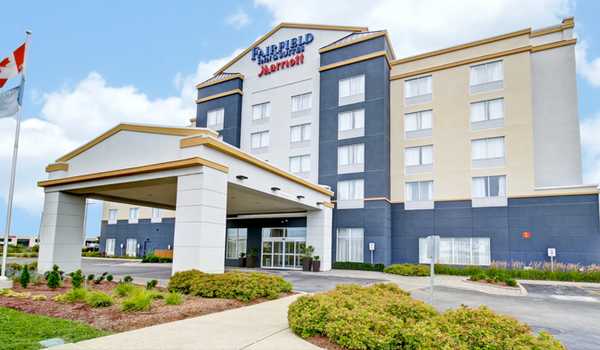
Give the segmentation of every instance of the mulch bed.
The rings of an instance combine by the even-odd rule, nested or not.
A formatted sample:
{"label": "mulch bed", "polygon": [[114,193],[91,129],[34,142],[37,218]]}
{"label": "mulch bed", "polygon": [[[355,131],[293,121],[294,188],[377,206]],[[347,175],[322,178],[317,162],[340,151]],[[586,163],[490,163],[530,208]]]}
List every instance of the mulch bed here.
{"label": "mulch bed", "polygon": [[344,348],[339,345],[334,343],[328,338],[324,336],[314,336],[306,339],[309,342],[321,348],[329,350],[345,350],[345,348]]}
{"label": "mulch bed", "polygon": [[[263,302],[267,299],[260,299],[247,303],[236,300],[187,296],[181,305],[166,305],[163,300],[155,300],[150,311],[134,312],[122,312],[118,303],[109,307],[99,308],[92,308],[84,303],[62,303],[51,300],[54,296],[67,292],[71,287],[69,281],[65,281],[63,286],[54,290],[49,289],[46,285],[31,285],[25,290],[16,283],[13,290],[17,292],[29,292],[32,296],[42,294],[47,296],[48,300],[44,301],[34,301],[30,299],[21,299],[13,297],[0,296],[0,306],[6,307],[33,314],[43,315],[82,322],[102,330],[113,332],[121,332],[163,323],[207,314]],[[100,284],[88,283],[88,289],[110,293],[117,283],[105,281]],[[162,287],[157,290],[165,291]]]}

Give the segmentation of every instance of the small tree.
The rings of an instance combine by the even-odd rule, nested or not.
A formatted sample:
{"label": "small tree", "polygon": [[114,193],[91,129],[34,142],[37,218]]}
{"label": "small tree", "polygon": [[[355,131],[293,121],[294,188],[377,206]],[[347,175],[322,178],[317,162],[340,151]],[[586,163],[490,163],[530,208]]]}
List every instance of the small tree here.
{"label": "small tree", "polygon": [[19,280],[20,284],[22,287],[23,288],[27,288],[28,284],[30,283],[31,277],[27,265],[24,265],[21,272]]}
{"label": "small tree", "polygon": [[71,278],[72,287],[75,288],[80,288],[82,287],[82,283],[84,279],[83,275],[81,270],[80,269],[70,274]]}
{"label": "small tree", "polygon": [[54,289],[60,286],[60,281],[61,279],[58,265],[54,265],[52,271],[49,272],[47,280],[47,286],[52,289]]}

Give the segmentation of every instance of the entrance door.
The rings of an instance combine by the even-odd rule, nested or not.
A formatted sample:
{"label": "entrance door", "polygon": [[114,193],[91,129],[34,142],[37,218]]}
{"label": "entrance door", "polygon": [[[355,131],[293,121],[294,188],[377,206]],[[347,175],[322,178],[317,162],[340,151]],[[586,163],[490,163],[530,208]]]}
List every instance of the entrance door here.
{"label": "entrance door", "polygon": [[137,240],[135,239],[127,239],[126,244],[126,255],[130,257],[136,257],[137,255]]}
{"label": "entrance door", "polygon": [[290,269],[299,269],[302,267],[301,256],[303,254],[306,243],[306,228],[263,228],[262,235],[261,268],[267,268]]}

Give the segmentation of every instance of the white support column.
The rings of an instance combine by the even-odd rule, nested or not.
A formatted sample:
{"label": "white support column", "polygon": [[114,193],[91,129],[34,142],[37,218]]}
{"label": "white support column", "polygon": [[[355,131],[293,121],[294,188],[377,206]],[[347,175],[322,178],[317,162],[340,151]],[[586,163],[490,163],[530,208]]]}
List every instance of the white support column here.
{"label": "white support column", "polygon": [[327,271],[331,270],[332,264],[332,209],[321,205],[321,210],[313,211],[309,211],[307,214],[307,245],[310,245],[314,247],[314,253],[312,254],[319,256],[321,261],[321,271]]}
{"label": "white support column", "polygon": [[62,271],[71,272],[81,268],[81,251],[83,243],[83,238],[82,234],[84,226],[85,197],[59,192],[47,192],[45,195],[44,206],[40,228],[40,245],[38,263],[38,271],[41,273],[51,270],[54,264],[59,266]]}
{"label": "white support column", "polygon": [[227,174],[211,168],[203,167],[201,173],[179,176],[177,183],[177,198],[176,207],[172,273],[192,269],[196,269],[209,273],[224,273],[227,196]]}

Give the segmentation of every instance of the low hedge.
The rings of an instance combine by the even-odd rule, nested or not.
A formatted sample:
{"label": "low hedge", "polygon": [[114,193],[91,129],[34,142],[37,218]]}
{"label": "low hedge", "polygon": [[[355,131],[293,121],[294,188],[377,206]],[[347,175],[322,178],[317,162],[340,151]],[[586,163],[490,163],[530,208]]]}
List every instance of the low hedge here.
{"label": "low hedge", "polygon": [[568,271],[552,271],[536,269],[513,268],[515,269],[507,268],[492,267],[488,268],[475,266],[467,266],[435,265],[435,270],[436,274],[469,276],[485,274],[496,275],[504,275],[513,279],[538,280],[566,281],[579,282],[595,282],[600,283],[600,268],[592,268],[586,269],[582,267],[580,271],[575,269]]}
{"label": "low hedge", "polygon": [[384,270],[384,264],[375,264],[355,262],[336,262],[332,265],[334,269],[359,270],[372,271],[380,271],[380,272]]}
{"label": "low hedge", "polygon": [[334,343],[348,349],[457,349],[461,350],[474,349],[565,349],[560,343],[547,333],[533,334],[529,327],[509,317],[498,315],[484,307],[474,308],[463,307],[440,314],[429,305],[411,298],[409,294],[393,284],[378,284],[368,287],[363,287],[356,285],[339,285],[335,290],[310,296],[302,296],[289,306],[288,321],[293,332],[304,338],[315,336],[324,336]]}
{"label": "low hedge", "polygon": [[409,276],[430,276],[430,268],[428,265],[410,264],[393,264],[395,265],[390,265],[384,269],[384,272],[398,275]]}
{"label": "low hedge", "polygon": [[276,299],[283,293],[291,292],[292,285],[279,276],[262,273],[234,272],[228,272],[221,274],[206,274],[196,270],[190,270],[177,273],[173,275],[169,282],[168,289],[172,292],[177,292],[210,298],[216,298],[235,299],[243,301],[249,301],[260,298]]}
{"label": "low hedge", "polygon": [[142,260],[142,263],[172,263],[173,259],[169,257],[160,257],[153,254],[149,254],[145,256],[144,256]]}

